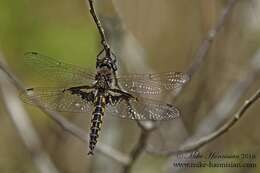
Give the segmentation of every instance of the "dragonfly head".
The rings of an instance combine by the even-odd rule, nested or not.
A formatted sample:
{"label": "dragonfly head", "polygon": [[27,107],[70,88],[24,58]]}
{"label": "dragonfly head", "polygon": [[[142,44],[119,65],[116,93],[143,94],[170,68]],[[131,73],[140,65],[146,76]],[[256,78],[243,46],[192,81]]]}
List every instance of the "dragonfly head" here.
{"label": "dragonfly head", "polygon": [[[110,69],[110,70],[117,71],[118,68],[117,67],[116,57],[115,57],[114,53],[110,52],[109,54],[104,56],[105,57],[100,57],[98,56],[96,63],[96,67],[99,68],[106,67]],[[101,53],[100,56],[102,53],[101,51]]]}

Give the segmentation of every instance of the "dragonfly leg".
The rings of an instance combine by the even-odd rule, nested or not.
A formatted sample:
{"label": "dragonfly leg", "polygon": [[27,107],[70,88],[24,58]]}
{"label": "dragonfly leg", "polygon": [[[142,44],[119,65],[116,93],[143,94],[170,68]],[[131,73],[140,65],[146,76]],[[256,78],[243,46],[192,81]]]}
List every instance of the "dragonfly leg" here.
{"label": "dragonfly leg", "polygon": [[135,97],[130,94],[119,89],[108,89],[111,91],[115,93],[116,93],[120,94],[129,98],[132,98],[137,99]]}
{"label": "dragonfly leg", "polygon": [[97,57],[99,58],[99,57],[104,51],[104,49],[103,49],[98,53]]}

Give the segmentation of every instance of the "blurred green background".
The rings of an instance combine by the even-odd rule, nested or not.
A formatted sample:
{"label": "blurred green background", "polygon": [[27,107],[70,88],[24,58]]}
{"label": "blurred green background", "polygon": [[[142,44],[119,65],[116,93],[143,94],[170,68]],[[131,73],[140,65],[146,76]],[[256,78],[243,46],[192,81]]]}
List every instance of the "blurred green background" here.
{"label": "blurred green background", "polygon": [[[163,1],[153,0],[129,0],[125,1],[115,0],[97,0],[97,9],[104,25],[112,48],[118,57],[120,72],[139,73],[170,71],[185,71],[194,60],[194,56],[204,38],[217,21],[223,9],[227,3],[227,0],[203,0],[195,1],[185,0]],[[88,11],[88,7],[84,0],[44,0],[0,0],[0,51],[12,72],[28,87],[47,85],[59,85],[51,83],[26,67],[23,58],[23,54],[28,51],[36,51],[69,63],[95,70],[95,58],[100,49],[98,33]],[[161,130],[167,131],[161,140],[155,133],[152,141],[168,143],[166,149],[177,148],[179,144],[195,132],[200,123],[211,111],[221,98],[226,95],[229,88],[239,80],[243,79],[243,75],[252,68],[251,60],[259,48],[260,39],[259,0],[239,1],[226,22],[225,26],[215,40],[203,65],[195,75],[176,104],[182,110],[183,124],[179,125],[175,122],[164,123]],[[86,156],[87,145],[65,132],[54,122],[39,110],[31,106],[25,105],[35,128],[43,143],[43,147],[49,155],[59,171],[64,173],[103,172],[120,172],[122,166],[98,152],[93,159]],[[0,103],[0,173],[39,173],[32,158],[20,138],[7,112],[1,98]],[[248,112],[246,117],[228,133],[208,145],[204,151],[219,151],[229,153],[237,153],[248,152],[259,153],[259,146],[260,140],[258,123],[259,119],[259,104],[255,104]],[[137,141],[140,130],[133,122],[107,116],[99,140],[125,153],[129,153]],[[133,172],[166,172],[167,157],[155,156],[144,153],[133,168]],[[191,169],[177,170],[173,172],[259,172],[259,168],[255,169],[208,169]],[[90,117],[85,114],[74,116],[66,112],[64,116],[88,132]],[[235,107],[223,120],[227,119],[255,89],[259,87],[260,82],[259,75],[238,101]],[[153,145],[161,149],[158,143]],[[167,103],[173,100],[168,98]]]}
{"label": "blurred green background", "polygon": [[84,1],[77,1],[73,3],[70,1],[32,1],[28,0],[16,1],[9,1],[1,0],[1,28],[0,32],[1,46],[2,51],[8,59],[7,60],[11,67],[17,70],[22,70],[22,72],[29,73],[23,66],[23,54],[28,51],[36,51],[41,52],[50,56],[61,57],[60,59],[74,64],[80,64],[83,66],[89,65],[91,67],[94,63],[97,50],[97,37],[94,24],[90,22],[90,17],[88,14],[88,7],[86,6]]}

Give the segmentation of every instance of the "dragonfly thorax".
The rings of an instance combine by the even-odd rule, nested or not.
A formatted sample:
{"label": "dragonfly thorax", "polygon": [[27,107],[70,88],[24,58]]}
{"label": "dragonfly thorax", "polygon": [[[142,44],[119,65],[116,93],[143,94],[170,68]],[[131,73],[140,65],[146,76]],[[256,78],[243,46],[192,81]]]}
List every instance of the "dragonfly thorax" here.
{"label": "dragonfly thorax", "polygon": [[97,89],[106,90],[110,88],[111,88],[112,80],[112,74],[111,70],[106,67],[101,67],[103,68],[99,69],[95,77],[96,82],[95,85]]}

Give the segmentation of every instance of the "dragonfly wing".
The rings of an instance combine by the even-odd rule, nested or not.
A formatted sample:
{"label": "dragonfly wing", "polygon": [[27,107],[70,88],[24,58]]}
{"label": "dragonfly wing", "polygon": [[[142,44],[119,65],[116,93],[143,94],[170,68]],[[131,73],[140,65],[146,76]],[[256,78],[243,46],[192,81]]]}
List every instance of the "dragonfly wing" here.
{"label": "dragonfly wing", "polygon": [[171,120],[176,118],[180,116],[180,111],[175,107],[169,104],[166,104],[155,100],[144,98],[138,98],[138,100],[134,99],[120,99],[119,97],[118,102],[108,105],[107,109],[112,115],[123,118],[135,120]]}
{"label": "dragonfly wing", "polygon": [[187,74],[180,72],[164,72],[166,73],[151,74],[150,77],[152,81],[155,81],[160,82],[161,86],[166,90],[169,90],[182,87],[189,79],[190,78]]}
{"label": "dragonfly wing", "polygon": [[179,72],[164,72],[166,73],[150,74],[135,74],[123,75],[118,78],[119,82],[125,91],[132,93],[147,95],[158,95],[169,90],[173,90],[178,88],[182,86],[189,80],[189,76],[186,74]]}
{"label": "dragonfly wing", "polygon": [[26,53],[25,54],[25,60],[29,67],[40,74],[40,75],[48,77],[48,79],[61,82],[77,84],[84,84],[93,82],[95,76],[91,73],[87,73],[86,69],[69,64],[64,63],[55,59],[41,54],[36,52],[28,52]]}
{"label": "dragonfly wing", "polygon": [[145,95],[159,95],[161,92],[162,94],[162,88],[160,84],[152,81],[145,81],[141,79],[135,79],[130,77],[132,76],[127,76],[129,77],[119,78],[118,80],[123,89],[128,92],[131,93]]}
{"label": "dragonfly wing", "polygon": [[61,112],[87,112],[91,110],[92,100],[93,102],[93,97],[92,92],[85,92],[84,96],[84,100],[81,95],[75,94],[71,94],[73,93],[68,90],[66,90],[58,88],[30,88],[32,89],[28,89],[22,93],[21,94],[20,96],[22,100],[26,103],[37,105],[40,105],[50,110],[53,110]]}

